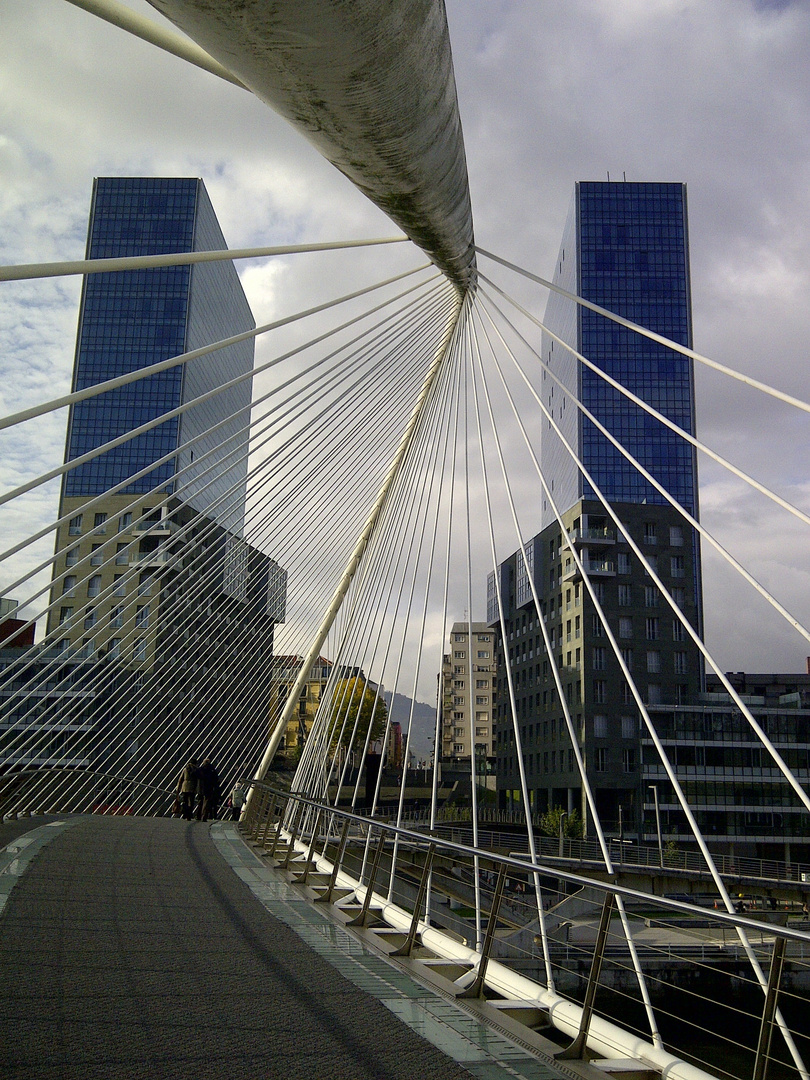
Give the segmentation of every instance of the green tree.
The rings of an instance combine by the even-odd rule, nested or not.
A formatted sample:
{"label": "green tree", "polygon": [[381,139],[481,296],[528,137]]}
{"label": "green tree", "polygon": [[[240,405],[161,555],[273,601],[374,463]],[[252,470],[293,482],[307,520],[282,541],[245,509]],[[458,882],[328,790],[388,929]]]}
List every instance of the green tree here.
{"label": "green tree", "polygon": [[371,723],[371,736],[369,740],[369,747],[384,734],[387,717],[387,707],[382,697],[361,678],[353,677],[339,682],[335,689],[333,699],[334,717],[331,744],[333,750],[337,745],[339,739],[341,747],[361,752],[366,743],[366,735]]}
{"label": "green tree", "polygon": [[559,837],[561,816],[565,813],[563,825],[564,836],[574,839],[582,837],[582,824],[579,812],[575,810],[569,813],[563,811],[562,807],[556,806],[547,810],[540,818],[540,831],[547,836]]}

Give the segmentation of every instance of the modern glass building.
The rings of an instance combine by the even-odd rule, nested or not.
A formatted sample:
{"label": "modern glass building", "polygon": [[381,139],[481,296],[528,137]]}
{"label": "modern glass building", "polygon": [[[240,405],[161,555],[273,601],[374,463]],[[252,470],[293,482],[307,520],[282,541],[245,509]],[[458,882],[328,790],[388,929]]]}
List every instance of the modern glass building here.
{"label": "modern glass building", "polygon": [[[497,632],[496,757],[500,805],[519,806],[518,756],[522,753],[535,809],[558,806],[587,820],[581,780],[553,668],[559,670],[562,692],[604,826],[639,833],[648,796],[642,780],[641,719],[637,701],[605,631],[609,626],[641,700],[651,706],[681,707],[698,699],[703,679],[701,656],[679,616],[701,633],[702,599],[699,544],[679,507],[698,516],[696,452],[684,438],[601,379],[600,369],[690,435],[695,431],[693,361],[552,291],[546,310],[542,354],[547,366],[542,375],[542,398],[561,433],[544,417],[540,459],[552,498],[543,496],[542,531],[526,544],[528,567],[519,551],[504,561],[488,583],[488,622]],[[692,342],[686,190],[680,183],[576,183],[553,279],[563,289],[689,348]],[[673,507],[577,406],[578,400],[677,501]],[[651,579],[637,549],[657,572],[676,612]],[[506,666],[510,668],[520,742],[515,739]],[[504,603],[505,634],[497,621],[496,580]],[[542,611],[535,609],[528,578],[533,580]],[[541,617],[550,637],[550,656],[541,635]],[[600,498],[605,498],[623,527],[619,528]],[[577,549],[582,569],[571,554],[570,543]]]}
{"label": "modern glass building", "polygon": [[[254,328],[255,324],[232,262],[224,262],[89,275],[83,287],[72,388],[78,390]],[[247,437],[251,391],[250,379],[244,381],[65,474],[63,497],[84,499],[102,494],[121,483],[124,496],[160,489],[170,494],[183,488],[182,499],[204,514],[216,502],[215,517],[232,532],[240,533],[243,527]],[[86,258],[120,257],[227,248],[202,180],[191,178],[107,178],[99,178],[94,183]],[[73,406],[69,420],[66,460],[72,460],[253,369],[252,338]],[[159,459],[176,452],[168,461],[150,469]],[[146,468],[147,474],[124,483]]]}
{"label": "modern glass building", "polygon": [[[678,183],[577,182],[555,270],[555,284],[679,344],[692,347],[686,186]],[[552,371],[564,382],[568,393],[546,376],[543,395],[569,442],[604,495],[612,502],[662,504],[666,501],[568,399],[575,395],[691,514],[698,510],[696,451],[678,435],[613,388],[546,334],[542,352]],[[691,435],[695,431],[693,361],[552,292],[544,319],[550,329],[594,364]],[[546,474],[554,480],[553,495],[560,511],[565,511],[579,498],[594,498],[593,490],[552,428],[543,432],[542,459]],[[550,507],[544,502],[543,525],[555,519]]]}

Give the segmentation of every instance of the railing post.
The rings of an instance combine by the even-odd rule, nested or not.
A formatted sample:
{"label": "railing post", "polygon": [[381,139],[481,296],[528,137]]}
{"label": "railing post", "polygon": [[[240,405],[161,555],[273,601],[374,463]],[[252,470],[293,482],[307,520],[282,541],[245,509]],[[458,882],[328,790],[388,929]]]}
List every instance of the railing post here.
{"label": "railing post", "polygon": [[370,906],[373,887],[381,861],[385,842],[385,832],[381,828],[380,835],[366,888],[367,889],[361,910],[357,917],[346,925],[364,927],[368,925],[368,915]]}
{"label": "railing post", "polygon": [[571,1044],[564,1050],[554,1055],[558,1060],[583,1060],[586,1050],[588,1033],[593,1011],[593,1007],[608,935],[610,918],[614,901],[613,893],[607,893],[603,904],[585,998],[582,1009],[579,1032]]}
{"label": "railing post", "polygon": [[317,834],[323,813],[323,807],[319,807],[315,819],[311,839],[310,846],[305,858],[305,863],[303,873],[297,877],[298,884],[306,884],[312,864],[312,859],[317,838]]}
{"label": "railing post", "polygon": [[[274,812],[277,799],[277,795],[272,795],[269,800],[263,829],[261,829],[261,835],[259,839],[259,830],[257,827],[257,841],[263,848],[266,844],[268,831],[272,822]],[[264,803],[261,808],[264,810]]]}
{"label": "railing post", "polygon": [[295,851],[295,844],[300,826],[303,820],[305,809],[305,803],[299,802],[293,814],[289,844],[287,852],[283,861],[279,864],[280,868],[285,869],[289,867],[290,860]]}
{"label": "railing post", "polygon": [[405,941],[401,947],[394,951],[391,955],[396,956],[410,957],[416,940],[419,920],[427,889],[431,867],[435,852],[435,843],[431,842],[428,848],[422,875],[414,906],[412,918],[408,933]]}
{"label": "railing post", "polygon": [[501,864],[495,889],[488,923],[476,976],[472,984],[456,994],[457,998],[480,998],[484,995],[485,980],[489,957],[495,933],[499,910],[505,886],[507,869],[505,864]]}
{"label": "railing post", "polygon": [[281,838],[284,817],[286,812],[286,804],[283,811],[279,810],[278,824],[269,854],[270,858],[274,857]]}
{"label": "railing post", "polygon": [[765,1080],[770,1058],[770,1050],[773,1027],[773,1022],[776,1011],[779,988],[784,960],[786,940],[778,936],[775,940],[767,987],[765,1000],[754,1065],[753,1080]]}
{"label": "railing post", "polygon": [[251,810],[245,817],[244,822],[245,830],[251,839],[255,839],[258,828],[257,824],[261,810],[267,798],[267,792],[262,790],[256,806],[251,808]]}
{"label": "railing post", "polygon": [[324,893],[314,899],[316,903],[331,903],[339,872],[348,839],[350,824],[350,819],[345,818],[343,828],[338,848],[333,865],[332,873],[327,887]]}

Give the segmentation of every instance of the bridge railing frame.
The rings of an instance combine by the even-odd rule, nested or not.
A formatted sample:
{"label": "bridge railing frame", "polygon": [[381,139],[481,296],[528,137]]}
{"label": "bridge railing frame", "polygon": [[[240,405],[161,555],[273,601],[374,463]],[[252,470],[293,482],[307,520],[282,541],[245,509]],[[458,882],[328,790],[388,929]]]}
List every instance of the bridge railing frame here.
{"label": "bridge railing frame", "polygon": [[[410,955],[415,939],[430,936],[431,949],[439,932],[431,928],[428,909],[420,920],[426,869],[412,911],[391,900],[393,883],[390,879],[388,898],[374,890],[386,841],[424,851],[426,864],[434,853],[448,858],[485,860],[497,869],[500,882],[509,870],[521,874],[540,874],[583,889],[598,890],[605,898],[602,921],[607,925],[609,908],[616,896],[662,909],[662,913],[701,914],[722,925],[759,936],[759,953],[772,967],[759,1024],[760,1033],[755,1054],[754,1075],[757,1080],[766,1080],[786,945],[792,942],[801,958],[810,957],[810,932],[760,921],[747,917],[643,892],[573,872],[556,861],[553,865],[498,853],[420,830],[398,826],[390,821],[326,803],[297,792],[283,792],[264,781],[251,780],[257,790],[239,825],[247,840],[276,859],[276,865],[294,872],[297,859],[304,870],[293,879],[305,885],[314,866],[328,882],[320,886],[320,902],[333,903],[336,889],[341,899],[353,893],[361,912],[346,925],[368,927],[373,904],[376,916],[389,921],[405,935],[404,955]],[[467,976],[456,980],[457,996],[483,996],[486,987],[498,994],[516,987],[523,990],[526,1000],[550,1002],[549,1021],[573,1040],[561,1054],[579,1057],[604,1054],[606,1046],[621,1044],[617,1031],[626,1036],[648,1068],[664,1071],[671,1080],[704,1080],[712,1075],[649,1043],[644,1044],[595,1012],[594,1005],[606,943],[606,932],[597,936],[585,989],[586,1003],[583,1008],[522,975],[504,976],[508,961],[491,960],[488,947],[466,951],[476,958]],[[353,826],[373,858],[363,860],[359,877],[346,871],[343,862],[347,839]],[[490,930],[494,931],[500,899],[495,889]],[[563,1001],[568,1008],[566,1017],[554,1015]],[[450,954],[460,955],[459,946],[449,948]],[[488,933],[485,940],[491,946],[493,934]],[[744,957],[743,949],[731,955]],[[497,978],[487,975],[497,968]]]}

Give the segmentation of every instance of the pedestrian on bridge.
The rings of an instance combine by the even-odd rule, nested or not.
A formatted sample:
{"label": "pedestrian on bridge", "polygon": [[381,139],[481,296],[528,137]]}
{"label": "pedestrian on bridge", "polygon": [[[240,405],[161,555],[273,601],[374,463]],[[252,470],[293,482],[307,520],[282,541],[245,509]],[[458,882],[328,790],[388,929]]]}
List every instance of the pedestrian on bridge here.
{"label": "pedestrian on bridge", "polygon": [[200,766],[198,761],[192,756],[183,768],[178,777],[176,791],[180,801],[180,811],[183,818],[189,821],[193,819],[195,802],[199,784],[199,774]]}
{"label": "pedestrian on bridge", "polygon": [[210,759],[205,759],[200,767],[199,772],[197,819],[204,822],[215,817],[220,798],[220,780],[216,768]]}

